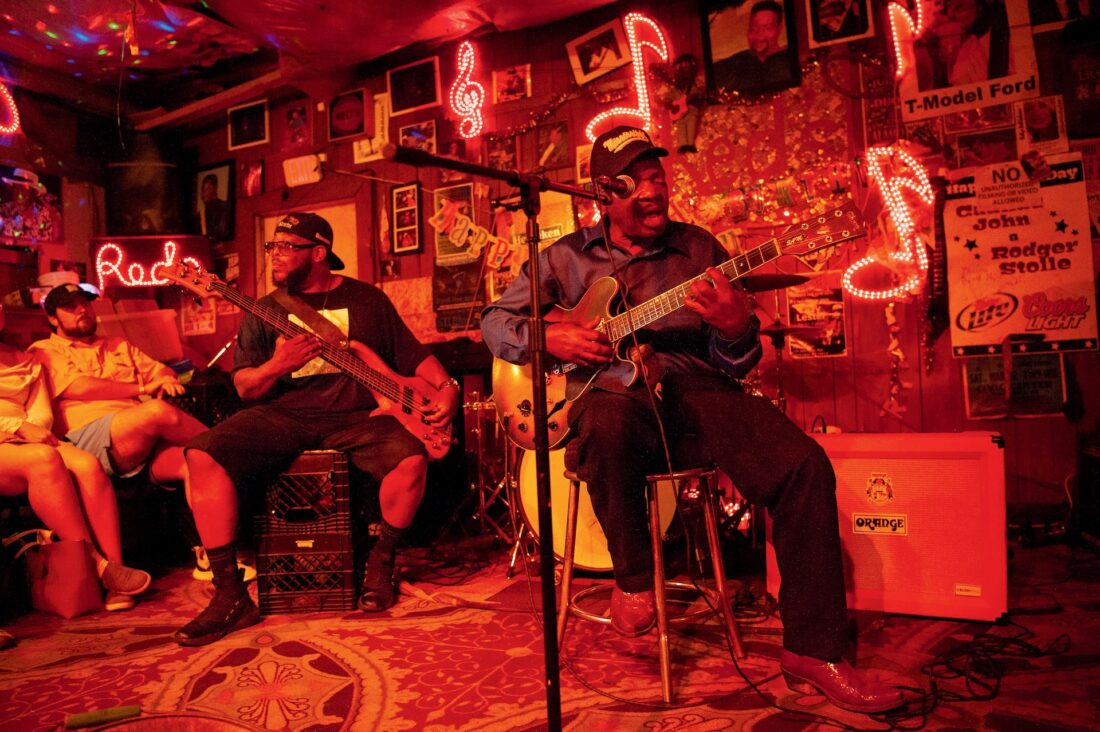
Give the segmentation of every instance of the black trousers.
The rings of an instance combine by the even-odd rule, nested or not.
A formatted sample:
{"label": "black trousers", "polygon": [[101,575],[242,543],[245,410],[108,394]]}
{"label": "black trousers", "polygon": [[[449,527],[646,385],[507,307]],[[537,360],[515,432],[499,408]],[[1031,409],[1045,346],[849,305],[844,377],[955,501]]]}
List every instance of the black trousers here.
{"label": "black trousers", "polygon": [[[736,387],[717,379],[691,380],[668,376],[663,382],[664,397],[659,404],[677,470],[713,463],[726,473],[749,502],[766,507],[773,521],[773,543],[782,580],[778,605],[784,626],[784,645],[790,652],[822,658],[839,658],[847,649],[846,607],[833,469],[823,449],[764,398],[743,394]],[[624,395],[592,389],[570,406],[571,438],[565,460],[587,484],[595,513],[607,537],[617,585],[625,592],[640,592],[653,587],[653,565],[646,518],[645,475],[667,470],[654,416],[646,393]]]}

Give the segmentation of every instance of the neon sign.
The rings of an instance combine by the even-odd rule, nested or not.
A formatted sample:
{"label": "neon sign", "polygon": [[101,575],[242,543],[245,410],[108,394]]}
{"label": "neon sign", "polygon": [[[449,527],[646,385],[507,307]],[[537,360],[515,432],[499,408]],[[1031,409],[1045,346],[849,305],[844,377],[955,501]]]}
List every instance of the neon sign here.
{"label": "neon sign", "polygon": [[[125,264],[126,254],[122,247],[115,243],[106,243],[100,247],[96,254],[96,270],[99,288],[103,291],[107,278],[116,277],[121,285],[129,287],[150,286],[159,286],[168,284],[169,280],[158,277],[154,274],[159,266],[171,267],[177,263],[178,245],[172,241],[166,241],[163,247],[163,259],[151,265],[147,274],[144,266],[136,262]],[[201,270],[202,266],[194,257],[183,257],[182,261]]]}
{"label": "neon sign", "polygon": [[[624,23],[632,59],[631,66],[634,77],[634,86],[639,105],[635,108],[618,107],[599,113],[589,121],[586,127],[586,137],[593,143],[598,135],[596,129],[603,121],[613,117],[630,117],[635,119],[639,127],[649,132],[651,125],[651,108],[646,70],[642,54],[644,48],[650,48],[662,62],[668,62],[671,58],[671,51],[660,26],[653,20],[639,13],[633,12],[625,16]],[[644,32],[652,38],[640,39],[640,32]]]}
{"label": "neon sign", "polygon": [[465,41],[459,46],[458,59],[458,74],[450,90],[450,104],[452,111],[461,118],[459,132],[466,139],[480,135],[484,123],[482,109],[486,95],[483,85],[471,79],[476,62],[474,47],[469,41]]}
{"label": "neon sign", "polygon": [[[912,41],[920,37],[926,28],[926,17],[923,6],[924,0],[916,0],[915,4],[916,12],[916,19],[911,15],[907,7],[894,0],[888,5],[888,12],[891,34],[896,61],[895,70],[895,77],[899,79],[903,76],[906,70],[906,59],[912,52]],[[899,31],[903,26],[908,28],[910,43],[904,53],[899,37]]]}
{"label": "neon sign", "polygon": [[13,96],[6,85],[0,82],[0,120],[4,116],[2,110],[6,108],[8,120],[7,124],[0,122],[0,134],[14,134],[19,132],[21,126],[19,113]]}
{"label": "neon sign", "polygon": [[913,205],[901,191],[908,188],[924,204],[931,206],[934,200],[934,194],[926,172],[921,164],[904,149],[892,145],[871,147],[867,151],[867,169],[873,184],[878,188],[898,236],[898,247],[889,254],[889,259],[917,268],[900,285],[882,290],[869,290],[853,285],[854,276],[860,271],[872,264],[890,265],[869,255],[853,263],[843,274],[843,287],[855,297],[872,300],[888,300],[901,297],[918,288],[929,265],[924,242],[918,233],[913,214]]}

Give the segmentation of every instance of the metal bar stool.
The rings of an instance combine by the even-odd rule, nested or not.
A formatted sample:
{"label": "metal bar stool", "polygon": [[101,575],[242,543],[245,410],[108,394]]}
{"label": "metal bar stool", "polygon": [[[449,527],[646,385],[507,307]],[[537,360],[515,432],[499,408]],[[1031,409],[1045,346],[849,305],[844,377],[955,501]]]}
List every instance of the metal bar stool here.
{"label": "metal bar stool", "polygon": [[[654,585],[663,701],[672,703],[671,663],[666,588],[698,589],[690,583],[665,581],[663,558],[661,517],[659,508],[660,484],[671,482],[678,502],[689,486],[695,486],[700,510],[703,515],[715,586],[716,603],[721,609],[728,649],[735,663],[746,656],[735,620],[727,588],[718,531],[716,481],[716,469],[711,467],[647,475],[648,516],[654,565]],[[587,620],[610,624],[610,617],[594,614],[580,606],[580,601],[590,594],[607,590],[600,586],[586,588],[575,595],[571,594],[574,565],[574,553],[580,480],[574,471],[565,470],[569,485],[565,546],[563,554],[563,567],[557,624],[558,646],[562,647],[568,616],[572,614]],[[686,622],[713,615],[714,611],[710,607],[678,617],[677,621]]]}

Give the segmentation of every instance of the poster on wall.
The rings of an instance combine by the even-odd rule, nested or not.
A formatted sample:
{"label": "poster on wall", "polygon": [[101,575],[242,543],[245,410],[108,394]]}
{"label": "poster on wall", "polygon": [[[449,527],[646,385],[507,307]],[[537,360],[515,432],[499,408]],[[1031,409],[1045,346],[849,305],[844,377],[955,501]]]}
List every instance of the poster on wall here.
{"label": "poster on wall", "polygon": [[957,357],[999,353],[1005,340],[1015,341],[1013,352],[1088,350],[1097,348],[1097,327],[1093,261],[1083,169],[1080,155],[1072,153],[1046,158],[1052,173],[1042,181],[1031,181],[1020,162],[970,169],[947,181],[944,217],[953,354]]}
{"label": "poster on wall", "polygon": [[789,325],[815,329],[802,335],[792,334],[788,341],[791,357],[803,358],[842,356],[846,354],[845,311],[840,272],[829,272],[813,278],[810,282],[786,289]]}
{"label": "poster on wall", "polygon": [[983,3],[962,4],[957,11],[935,14],[930,25],[918,40],[902,45],[908,71],[900,82],[899,95],[903,120],[909,121],[992,105],[1019,101],[1039,95],[1038,74],[1026,0],[989,0]]}
{"label": "poster on wall", "polygon": [[1032,99],[1014,104],[1017,147],[1021,155],[1029,151],[1035,151],[1045,154],[1061,153],[1068,151],[1068,143],[1062,99],[1059,95]]}
{"label": "poster on wall", "polygon": [[212,334],[216,332],[217,316],[217,301],[221,298],[209,298],[197,301],[191,297],[182,297],[180,303],[180,332],[183,337]]}
{"label": "poster on wall", "polygon": [[473,242],[469,234],[473,228],[474,208],[473,183],[465,183],[458,185],[440,188],[434,192],[434,203],[433,214],[429,221],[435,233],[435,262],[444,265],[468,262],[479,254],[481,247],[472,246]]}
{"label": "poster on wall", "polygon": [[1070,141],[1070,149],[1082,156],[1086,186],[1091,234],[1092,238],[1100,238],[1100,137],[1090,139]]}
{"label": "poster on wall", "polygon": [[[1000,355],[969,358],[962,363],[966,412],[968,419],[997,419],[1007,417],[1036,417],[1062,414],[1066,397],[1062,356],[1058,353],[1018,354],[1006,357]],[[1009,382],[1006,386],[1005,370],[1006,362],[1010,371]]]}

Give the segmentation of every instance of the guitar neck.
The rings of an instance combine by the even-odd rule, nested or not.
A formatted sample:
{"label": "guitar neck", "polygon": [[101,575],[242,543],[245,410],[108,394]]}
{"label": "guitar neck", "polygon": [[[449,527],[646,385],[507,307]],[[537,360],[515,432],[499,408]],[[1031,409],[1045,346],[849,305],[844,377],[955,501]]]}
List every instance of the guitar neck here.
{"label": "guitar neck", "polygon": [[[707,274],[703,273],[682,283],[678,286],[628,309],[626,312],[605,321],[605,331],[611,341],[615,342],[638,330],[683,307],[684,301],[690,292],[692,283],[706,278]],[[734,280],[778,258],[782,253],[777,239],[772,239],[749,251],[725,261],[716,267],[729,279]]]}
{"label": "guitar neck", "polygon": [[[371,367],[352,353],[321,340],[321,357],[369,389],[414,412],[423,413],[422,407],[407,390],[387,375]],[[312,334],[309,330],[291,321],[283,310],[263,305],[256,300],[225,284],[219,282],[211,285],[212,289],[229,302],[252,314],[273,328],[280,334],[288,338],[303,334]]]}

